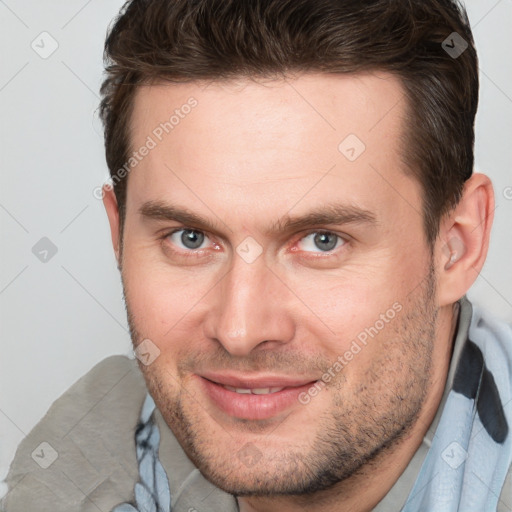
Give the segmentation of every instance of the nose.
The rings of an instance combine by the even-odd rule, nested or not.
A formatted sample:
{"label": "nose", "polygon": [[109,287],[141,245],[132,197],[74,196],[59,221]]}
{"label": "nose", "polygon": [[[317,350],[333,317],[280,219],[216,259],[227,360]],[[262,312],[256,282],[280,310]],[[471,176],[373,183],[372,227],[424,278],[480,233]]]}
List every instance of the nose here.
{"label": "nose", "polygon": [[294,336],[295,328],[291,312],[288,307],[291,293],[283,282],[265,263],[262,257],[249,264],[235,254],[231,269],[208,295],[209,307],[205,323],[205,335],[210,339],[215,339],[233,356],[246,356],[253,350],[264,345],[269,349],[288,343]]}

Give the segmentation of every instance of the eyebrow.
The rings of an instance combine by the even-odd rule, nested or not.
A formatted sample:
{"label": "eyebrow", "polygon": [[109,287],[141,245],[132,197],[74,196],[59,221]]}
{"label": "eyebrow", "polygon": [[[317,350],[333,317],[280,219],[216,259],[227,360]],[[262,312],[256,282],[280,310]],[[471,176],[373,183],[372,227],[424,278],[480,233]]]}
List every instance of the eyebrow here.
{"label": "eyebrow", "polygon": [[[265,233],[266,236],[287,233],[325,225],[364,224],[377,225],[376,216],[371,211],[352,205],[328,203],[301,216],[291,216],[287,214],[281,219],[275,221]],[[139,209],[139,213],[144,219],[160,221],[175,221],[187,226],[200,230],[216,233],[220,231],[219,225],[208,219],[194,213],[187,209],[159,201],[146,201]]]}

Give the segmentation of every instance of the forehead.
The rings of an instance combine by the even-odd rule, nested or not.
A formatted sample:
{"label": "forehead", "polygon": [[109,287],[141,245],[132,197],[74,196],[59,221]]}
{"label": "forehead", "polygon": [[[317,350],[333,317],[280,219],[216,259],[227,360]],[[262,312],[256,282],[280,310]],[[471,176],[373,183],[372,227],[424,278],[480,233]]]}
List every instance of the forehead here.
{"label": "forehead", "polygon": [[289,208],[301,197],[307,197],[301,204],[321,200],[327,194],[341,196],[350,203],[355,198],[376,204],[397,200],[397,189],[414,186],[405,175],[401,158],[401,144],[406,104],[403,88],[398,78],[385,72],[353,75],[308,74],[273,80],[238,80],[173,84],[167,83],[140,87],[136,93],[131,121],[131,143],[133,152],[146,145],[152,147],[129,176],[128,197],[137,204],[149,200],[192,200],[204,213],[206,205],[197,198],[210,198],[209,203],[228,212],[231,207],[254,212],[264,195],[268,204],[279,203]]}
{"label": "forehead", "polygon": [[[354,75],[326,74],[307,74],[280,79],[244,79],[208,82],[202,81],[177,84],[162,83],[158,85],[140,86],[136,91],[131,122],[132,144],[136,146],[143,141],[145,136],[167,121],[172,121],[172,138],[176,143],[180,142],[180,133],[187,130],[177,129],[179,125],[192,126],[197,138],[206,143],[214,142],[219,154],[228,143],[232,149],[251,149],[260,142],[282,148],[286,143],[295,142],[295,149],[307,151],[310,146],[307,142],[320,138],[336,148],[339,138],[353,132],[366,142],[371,143],[383,133],[398,133],[405,105],[403,88],[398,78],[391,74],[378,72]],[[190,117],[188,103],[197,103]],[[189,139],[190,133],[181,134]],[[279,139],[274,139],[272,135],[280,135]]]}

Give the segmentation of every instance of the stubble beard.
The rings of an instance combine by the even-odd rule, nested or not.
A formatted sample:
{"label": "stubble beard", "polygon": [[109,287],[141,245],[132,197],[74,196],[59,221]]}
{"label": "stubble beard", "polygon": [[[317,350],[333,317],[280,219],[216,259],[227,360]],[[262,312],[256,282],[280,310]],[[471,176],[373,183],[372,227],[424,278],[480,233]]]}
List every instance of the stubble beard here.
{"label": "stubble beard", "polygon": [[[432,349],[436,336],[438,311],[435,305],[435,274],[431,264],[428,275],[404,302],[402,312],[383,330],[392,329],[395,335],[382,340],[377,337],[368,343],[383,343],[383,349],[365,372],[365,379],[349,395],[343,385],[343,371],[336,385],[325,388],[321,393],[330,389],[332,396],[330,405],[317,420],[314,434],[306,432],[302,443],[293,442],[281,452],[272,444],[266,449],[264,436],[256,436],[262,425],[251,428],[250,422],[240,422],[240,440],[245,438],[250,445],[252,438],[261,457],[255,465],[249,467],[233,451],[234,441],[224,429],[216,424],[185,388],[176,389],[176,381],[164,367],[139,365],[146,381],[147,387],[163,417],[187,455],[204,476],[220,489],[237,496],[302,496],[329,489],[368,467],[385,451],[392,451],[413,427],[421,410],[431,383]],[[144,339],[138,330],[125,292],[125,301],[132,340],[135,346]],[[284,368],[282,361],[272,365],[272,354],[266,354],[265,359],[270,365],[262,368]],[[212,436],[212,425],[227,439],[220,441]],[[210,420],[210,426],[200,419],[206,417]]]}

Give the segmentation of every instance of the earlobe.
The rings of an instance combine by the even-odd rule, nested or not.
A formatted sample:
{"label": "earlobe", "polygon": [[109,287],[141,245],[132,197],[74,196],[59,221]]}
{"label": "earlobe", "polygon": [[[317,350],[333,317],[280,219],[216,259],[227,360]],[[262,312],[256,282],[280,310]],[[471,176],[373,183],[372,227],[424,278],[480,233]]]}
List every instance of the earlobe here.
{"label": "earlobe", "polygon": [[435,251],[437,265],[439,306],[452,304],[461,298],[468,290],[475,280],[481,270],[486,259],[494,211],[494,194],[490,179],[482,174],[474,174],[465,184],[462,197],[456,208],[452,211],[442,220]]}
{"label": "earlobe", "polygon": [[102,189],[103,197],[103,202],[109,222],[113,247],[118,266],[120,269],[120,234],[119,211],[116,197],[112,186],[105,184]]}

